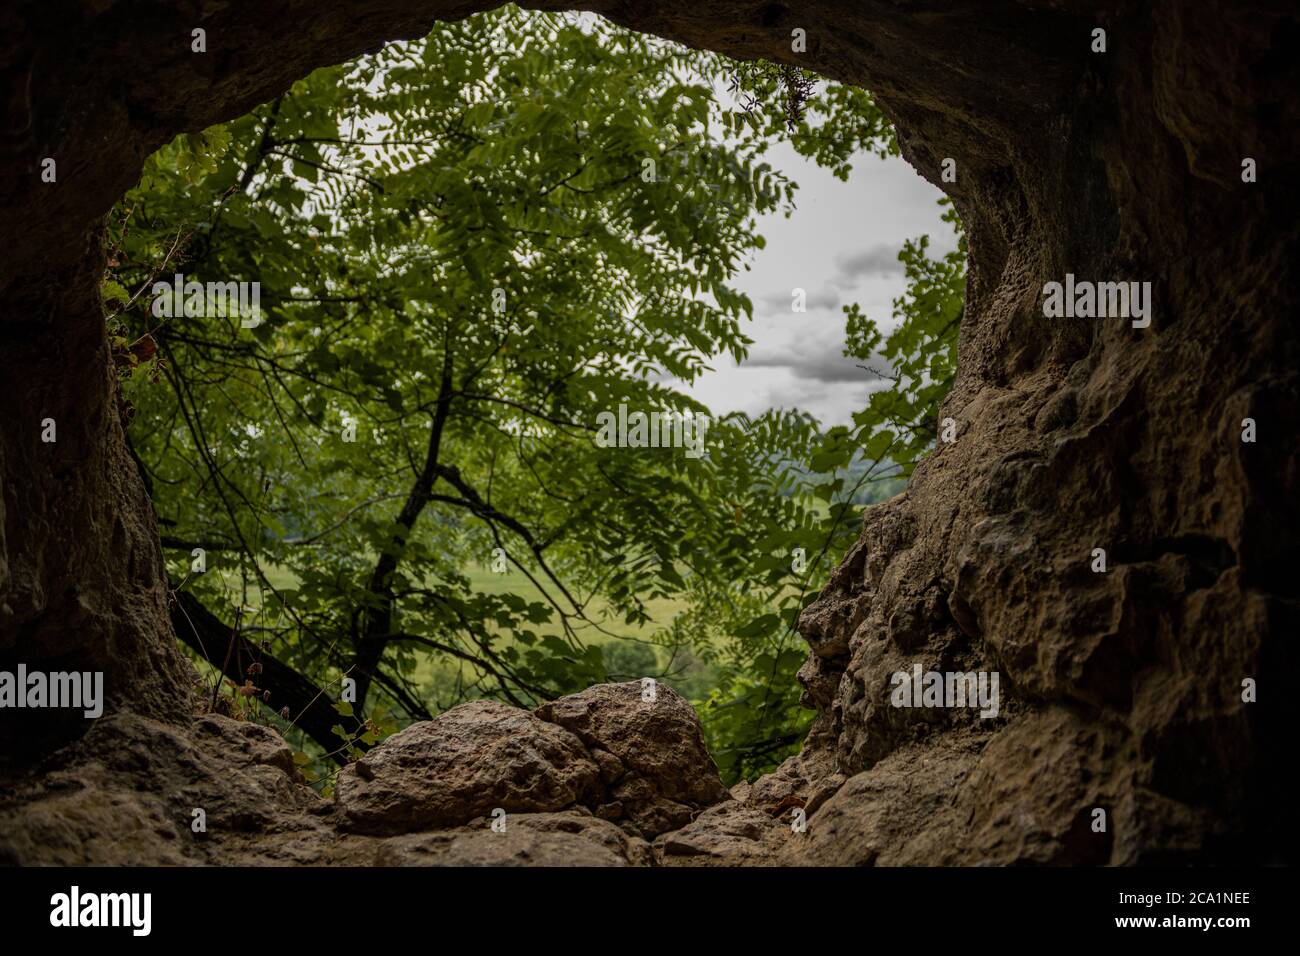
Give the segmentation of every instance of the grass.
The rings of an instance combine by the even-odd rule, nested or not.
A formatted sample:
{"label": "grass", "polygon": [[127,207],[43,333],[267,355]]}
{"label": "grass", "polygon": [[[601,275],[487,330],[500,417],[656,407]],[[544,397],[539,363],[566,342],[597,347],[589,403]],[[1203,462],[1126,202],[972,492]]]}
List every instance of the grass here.
{"label": "grass", "polygon": [[[606,599],[597,595],[586,604],[585,615],[593,623],[571,622],[575,632],[584,644],[601,647],[612,679],[632,679],[637,676],[659,676],[670,663],[670,650],[651,644],[656,631],[671,624],[675,616],[686,609],[686,602],[671,598],[654,598],[644,601],[650,622],[629,622],[614,613]],[[409,677],[436,711],[449,701],[461,700],[464,686],[475,677],[469,665],[431,649],[416,648],[417,666]],[[513,593],[529,601],[544,602],[542,593],[517,567],[500,574],[487,567],[472,567],[467,573],[473,591],[494,595]],[[681,654],[671,662],[676,676],[667,682],[688,697],[693,687],[707,678],[707,665]],[[274,589],[294,590],[300,582],[291,570],[268,563],[261,569]],[[222,570],[221,574],[233,598],[239,594],[240,582],[237,572]],[[489,626],[496,634],[495,646],[499,649],[515,643],[514,635]],[[536,626],[537,634],[562,634],[559,623]],[[257,605],[260,590],[250,586],[248,597],[250,604]]]}
{"label": "grass", "polygon": [[[650,622],[628,622],[614,613],[607,600],[597,595],[585,605],[585,616],[594,623],[572,622],[573,630],[584,644],[602,648],[612,679],[631,679],[635,676],[657,676],[669,662],[667,650],[650,643],[658,630],[669,625],[677,614],[688,607],[684,601],[668,598],[657,598],[644,601]],[[501,574],[478,566],[468,571],[472,589],[480,593],[496,595],[512,593],[530,601],[544,601],[542,592],[515,567]],[[414,674],[416,686],[450,687],[463,664],[432,653],[424,656]],[[554,623],[536,627],[537,634],[561,634],[560,624]],[[510,646],[514,641],[513,634],[498,632],[498,647]],[[688,662],[687,670],[699,671],[703,665]],[[685,682],[670,681],[674,686]]]}

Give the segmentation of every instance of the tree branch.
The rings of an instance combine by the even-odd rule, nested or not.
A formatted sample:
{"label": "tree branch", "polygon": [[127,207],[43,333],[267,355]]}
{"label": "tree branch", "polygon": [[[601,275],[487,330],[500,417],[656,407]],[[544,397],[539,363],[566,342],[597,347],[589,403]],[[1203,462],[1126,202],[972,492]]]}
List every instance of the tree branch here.
{"label": "tree branch", "polygon": [[[257,647],[218,618],[194,594],[187,592],[173,592],[171,618],[177,636],[236,684],[242,685],[249,677],[248,666],[255,663],[262,667],[253,679],[258,688],[271,694],[267,706],[277,710],[288,707],[291,722],[318,743],[340,764],[347,764],[347,755],[337,752],[342,742],[331,729],[339,723],[352,735],[363,732],[359,718],[342,716],[333,708],[334,700],[327,692],[294,669]],[[364,750],[366,746],[358,739],[354,744]]]}

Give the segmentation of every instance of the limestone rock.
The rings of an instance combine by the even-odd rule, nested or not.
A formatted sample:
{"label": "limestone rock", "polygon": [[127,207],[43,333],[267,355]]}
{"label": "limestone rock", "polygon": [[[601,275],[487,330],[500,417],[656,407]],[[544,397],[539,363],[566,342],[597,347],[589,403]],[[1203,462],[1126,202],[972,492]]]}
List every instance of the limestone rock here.
{"label": "limestone rock", "polygon": [[623,770],[611,784],[612,796],[621,803],[625,816],[646,835],[652,837],[685,824],[699,810],[729,797],[704,743],[698,717],[688,702],[665,684],[657,684],[654,701],[643,700],[640,682],[598,685],[538,707],[536,715],[577,735],[593,754],[607,754]]}
{"label": "limestone rock", "polygon": [[[15,864],[140,865],[222,862],[306,862],[328,838],[325,825],[311,812],[324,806],[313,790],[303,785],[293,765],[291,749],[279,735],[268,728],[215,715],[198,718],[187,728],[135,715],[123,714],[96,720],[82,739],[51,756],[44,765],[8,781],[0,790],[0,860]],[[206,833],[192,830],[196,808],[205,814]]]}
{"label": "limestone rock", "polygon": [[346,837],[325,861],[353,865],[409,866],[575,866],[583,867],[645,865],[651,862],[650,845],[581,809],[554,813],[507,813],[504,833],[491,830],[491,819],[481,819],[454,830],[415,833],[385,838]]}
{"label": "limestone rock", "polygon": [[683,827],[659,837],[653,844],[659,861],[666,865],[769,865],[774,863],[782,840],[791,828],[765,813],[733,799],[709,808]]}
{"label": "limestone rock", "polygon": [[386,740],[340,772],[335,798],[349,828],[358,832],[391,834],[458,826],[499,807],[508,812],[546,812],[598,801],[603,791],[599,769],[578,737],[521,709],[490,701],[475,701],[458,706],[431,721],[416,723]]}

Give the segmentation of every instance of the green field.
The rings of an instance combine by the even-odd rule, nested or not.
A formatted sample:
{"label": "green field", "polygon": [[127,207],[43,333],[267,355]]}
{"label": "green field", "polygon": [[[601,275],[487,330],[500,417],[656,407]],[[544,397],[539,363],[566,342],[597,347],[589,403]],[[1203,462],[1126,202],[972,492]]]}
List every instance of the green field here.
{"label": "green field", "polygon": [[[644,602],[651,621],[629,623],[611,612],[608,602],[598,595],[587,604],[586,615],[592,623],[573,621],[573,629],[584,644],[601,647],[610,680],[627,680],[647,676],[661,678],[686,696],[707,693],[709,667],[685,650],[673,656],[668,648],[651,644],[658,629],[668,626],[687,604],[677,599],[657,598]],[[462,696],[477,696],[465,685],[474,678],[472,666],[432,649],[415,647],[418,664],[409,679],[424,693],[432,710],[447,706]],[[485,567],[474,567],[467,572],[473,591],[493,595],[512,593],[530,601],[544,601],[540,591],[517,567],[500,574]],[[291,590],[298,587],[298,579],[290,570],[274,565],[263,565],[263,571],[273,588]],[[499,649],[516,643],[514,635],[491,628],[496,634],[495,646]],[[234,571],[221,572],[233,597],[239,592],[239,579]],[[536,626],[538,635],[562,633],[558,624]],[[258,590],[250,585],[249,604],[258,604]]]}
{"label": "green field", "polygon": [[[627,680],[645,676],[663,677],[665,669],[671,666],[672,676],[664,677],[670,685],[689,696],[705,674],[706,668],[692,657],[680,653],[672,662],[667,648],[654,646],[650,643],[658,630],[670,624],[675,616],[686,608],[685,602],[673,599],[651,599],[644,602],[651,621],[627,623],[620,615],[613,614],[606,600],[598,595],[586,605],[586,615],[592,623],[573,622],[573,629],[583,644],[601,647],[610,679]],[[484,594],[515,594],[529,601],[543,601],[542,593],[515,567],[504,573],[497,573],[485,568],[475,568],[467,572],[473,589]],[[417,685],[452,690],[463,664],[431,652],[424,656],[415,673]],[[538,634],[560,634],[562,629],[556,624],[537,626]],[[512,634],[499,632],[500,647],[515,643]]]}

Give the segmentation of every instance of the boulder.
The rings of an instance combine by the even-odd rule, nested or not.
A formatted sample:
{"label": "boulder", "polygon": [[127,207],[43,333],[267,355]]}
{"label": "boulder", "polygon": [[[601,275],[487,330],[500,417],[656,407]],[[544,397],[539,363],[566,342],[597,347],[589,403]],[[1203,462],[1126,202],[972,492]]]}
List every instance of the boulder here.
{"label": "boulder", "polygon": [[357,832],[390,834],[459,826],[498,807],[508,812],[543,812],[599,802],[603,792],[599,768],[576,735],[520,709],[490,701],[476,701],[457,706],[431,721],[418,722],[387,739],[340,773],[335,795],[346,828]]}

